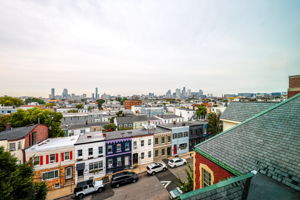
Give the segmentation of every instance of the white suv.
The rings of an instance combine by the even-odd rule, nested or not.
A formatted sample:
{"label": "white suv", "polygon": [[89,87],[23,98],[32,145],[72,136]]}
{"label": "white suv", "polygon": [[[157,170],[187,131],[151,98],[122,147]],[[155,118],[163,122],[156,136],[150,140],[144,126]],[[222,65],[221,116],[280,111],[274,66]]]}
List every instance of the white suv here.
{"label": "white suv", "polygon": [[173,168],[179,166],[186,164],[187,161],[185,159],[181,158],[174,158],[168,161],[168,165]]}
{"label": "white suv", "polygon": [[74,193],[77,198],[81,199],[86,195],[97,191],[98,192],[102,192],[104,189],[104,185],[102,180],[98,181],[89,180],[85,181],[78,183],[76,189],[75,187]]}
{"label": "white suv", "polygon": [[163,163],[153,163],[147,166],[147,173],[150,175],[154,175],[159,172],[164,171],[168,170],[167,169],[166,165]]}

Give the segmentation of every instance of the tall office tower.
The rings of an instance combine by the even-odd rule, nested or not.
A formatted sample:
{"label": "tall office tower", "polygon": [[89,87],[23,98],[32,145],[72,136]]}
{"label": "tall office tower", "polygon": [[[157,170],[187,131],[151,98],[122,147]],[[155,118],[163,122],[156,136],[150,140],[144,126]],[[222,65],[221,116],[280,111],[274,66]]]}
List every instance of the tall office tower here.
{"label": "tall office tower", "polygon": [[191,97],[192,96],[191,93],[191,89],[188,89],[187,92],[187,97]]}
{"label": "tall office tower", "polygon": [[63,90],[62,97],[63,98],[65,99],[68,98],[68,91],[65,87]]}
{"label": "tall office tower", "polygon": [[54,99],[55,99],[55,88],[52,88],[51,91],[51,98]]}
{"label": "tall office tower", "polygon": [[98,99],[99,99],[99,97],[98,88],[95,88],[95,98]]}
{"label": "tall office tower", "polygon": [[166,94],[166,98],[171,98],[172,94],[170,89],[169,89]]}
{"label": "tall office tower", "polygon": [[95,96],[93,92],[92,95],[92,99],[95,99]]}
{"label": "tall office tower", "polygon": [[182,93],[182,97],[186,97],[186,87],[183,87]]}
{"label": "tall office tower", "polygon": [[199,93],[199,95],[203,95],[203,92],[200,88]]}
{"label": "tall office tower", "polygon": [[181,92],[179,88],[177,88],[176,91],[176,98],[179,98],[177,99],[181,98]]}

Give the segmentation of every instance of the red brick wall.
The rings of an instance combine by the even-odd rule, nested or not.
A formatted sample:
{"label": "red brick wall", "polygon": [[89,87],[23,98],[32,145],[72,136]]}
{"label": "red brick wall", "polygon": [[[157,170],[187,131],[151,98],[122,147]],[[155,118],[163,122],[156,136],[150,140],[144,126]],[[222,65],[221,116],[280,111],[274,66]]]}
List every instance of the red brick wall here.
{"label": "red brick wall", "polygon": [[299,93],[300,93],[300,89],[299,91],[288,91],[288,98],[289,98]]}
{"label": "red brick wall", "polygon": [[126,100],[125,99],[124,104],[125,109],[131,109],[132,106],[137,105],[141,105],[142,103],[142,101],[140,100]]}
{"label": "red brick wall", "polygon": [[289,79],[289,88],[293,88],[300,87],[300,75],[298,76],[290,76]]}
{"label": "red brick wall", "polygon": [[32,146],[30,139],[31,137],[32,139],[32,133],[35,132],[36,132],[36,143],[39,143],[48,138],[48,127],[44,125],[38,125],[30,132],[25,137],[25,149],[30,148],[28,147]]}
{"label": "red brick wall", "polygon": [[195,153],[195,189],[199,189],[200,187],[200,163],[203,164],[207,165],[213,172],[214,180],[213,184],[215,184],[223,180],[232,176],[233,176],[231,173],[214,163],[206,158],[200,154],[199,153]]}

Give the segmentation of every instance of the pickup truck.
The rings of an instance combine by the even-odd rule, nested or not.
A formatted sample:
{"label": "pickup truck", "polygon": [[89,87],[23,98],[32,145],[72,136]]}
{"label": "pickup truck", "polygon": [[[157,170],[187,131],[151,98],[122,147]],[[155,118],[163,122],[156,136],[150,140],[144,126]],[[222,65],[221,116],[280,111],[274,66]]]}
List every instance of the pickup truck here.
{"label": "pickup truck", "polygon": [[86,180],[88,181],[79,182],[74,190],[75,197],[81,199],[86,195],[95,192],[102,192],[104,189],[104,185],[102,180],[100,181]]}

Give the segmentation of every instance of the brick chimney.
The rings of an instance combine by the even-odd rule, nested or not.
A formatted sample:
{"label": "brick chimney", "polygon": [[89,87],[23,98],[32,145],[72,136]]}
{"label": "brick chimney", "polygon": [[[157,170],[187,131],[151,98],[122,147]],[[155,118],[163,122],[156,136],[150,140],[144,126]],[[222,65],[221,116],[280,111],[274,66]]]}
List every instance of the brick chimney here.
{"label": "brick chimney", "polygon": [[300,93],[300,75],[295,75],[293,76],[289,76],[289,83],[288,94],[288,98],[289,98],[299,93]]}

